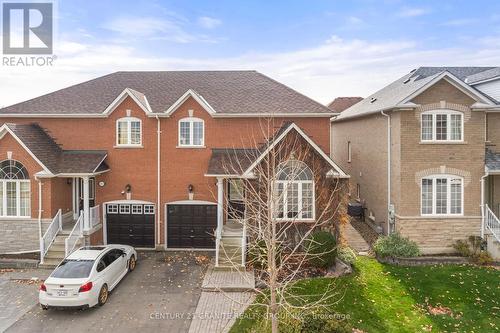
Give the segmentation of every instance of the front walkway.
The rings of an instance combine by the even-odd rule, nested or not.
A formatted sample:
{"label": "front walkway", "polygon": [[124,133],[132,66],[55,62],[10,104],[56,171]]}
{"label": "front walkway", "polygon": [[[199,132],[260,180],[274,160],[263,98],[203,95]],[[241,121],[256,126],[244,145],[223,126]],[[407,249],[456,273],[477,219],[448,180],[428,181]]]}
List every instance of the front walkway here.
{"label": "front walkway", "polygon": [[190,326],[189,333],[217,333],[228,332],[236,320],[254,300],[255,296],[252,291],[255,287],[254,271],[218,270],[212,266],[208,269],[202,284],[202,292]]}

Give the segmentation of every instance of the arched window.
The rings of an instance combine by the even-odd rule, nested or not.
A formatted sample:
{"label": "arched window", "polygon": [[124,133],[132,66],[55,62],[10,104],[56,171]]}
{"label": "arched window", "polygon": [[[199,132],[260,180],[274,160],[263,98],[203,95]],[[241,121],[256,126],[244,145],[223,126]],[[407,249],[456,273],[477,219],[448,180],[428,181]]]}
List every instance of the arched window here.
{"label": "arched window", "polygon": [[9,217],[30,217],[30,198],[31,190],[29,178],[29,175],[26,169],[20,162],[13,160],[5,160],[0,163],[0,216]]}
{"label": "arched window", "polygon": [[179,120],[179,124],[178,129],[179,136],[178,147],[204,147],[204,121],[201,119],[193,117],[187,117]]}
{"label": "arched window", "polygon": [[307,165],[300,161],[292,160],[280,165],[276,177],[276,209],[275,213],[278,219],[289,220],[310,220],[314,219],[315,210],[314,205],[314,186],[313,173]]}
{"label": "arched window", "polygon": [[117,120],[116,127],[116,134],[117,146],[132,147],[137,147],[142,145],[142,131],[141,120],[137,118],[131,117],[125,117]]}

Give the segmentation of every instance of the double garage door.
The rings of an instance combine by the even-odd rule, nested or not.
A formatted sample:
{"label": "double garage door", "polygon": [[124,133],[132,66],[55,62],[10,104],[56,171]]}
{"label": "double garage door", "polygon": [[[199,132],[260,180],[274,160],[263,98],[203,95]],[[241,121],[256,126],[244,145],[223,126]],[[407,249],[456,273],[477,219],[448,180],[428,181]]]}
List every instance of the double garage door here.
{"label": "double garage door", "polygon": [[186,205],[180,205],[170,204],[166,206],[167,212],[167,218],[166,222],[167,228],[167,248],[202,248],[206,249],[215,247],[215,239],[214,235],[217,224],[217,205],[196,205],[192,204]]}
{"label": "double garage door", "polygon": [[[215,238],[214,236],[217,224],[217,205],[197,205],[166,204],[167,248],[190,248],[213,249],[215,246]],[[117,203],[111,203],[106,205],[106,218],[107,240],[107,244],[124,244],[144,248],[155,248],[155,206],[151,204]]]}
{"label": "double garage door", "polygon": [[130,245],[135,247],[148,248],[154,248],[155,244],[155,206],[151,204],[142,204],[121,203],[117,204],[106,204],[106,217],[107,239],[107,244],[121,244]]}

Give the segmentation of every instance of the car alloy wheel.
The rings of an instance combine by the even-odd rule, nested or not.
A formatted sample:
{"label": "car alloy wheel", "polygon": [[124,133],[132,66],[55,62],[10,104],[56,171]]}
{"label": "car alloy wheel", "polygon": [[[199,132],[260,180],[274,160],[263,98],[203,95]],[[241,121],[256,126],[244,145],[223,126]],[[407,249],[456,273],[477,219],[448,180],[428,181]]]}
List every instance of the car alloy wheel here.
{"label": "car alloy wheel", "polygon": [[100,306],[104,305],[107,301],[109,294],[107,284],[103,285],[99,293],[98,299],[98,303]]}
{"label": "car alloy wheel", "polygon": [[129,261],[129,272],[131,272],[135,269],[136,265],[136,261],[135,256],[132,255]]}

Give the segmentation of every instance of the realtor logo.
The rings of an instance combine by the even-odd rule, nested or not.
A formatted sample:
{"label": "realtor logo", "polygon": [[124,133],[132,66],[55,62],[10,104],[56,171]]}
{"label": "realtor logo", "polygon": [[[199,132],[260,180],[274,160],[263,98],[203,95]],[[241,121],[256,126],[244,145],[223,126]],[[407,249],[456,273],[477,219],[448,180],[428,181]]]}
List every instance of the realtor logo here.
{"label": "realtor logo", "polygon": [[6,55],[23,54],[21,55],[32,54],[52,54],[53,50],[53,4],[48,2],[40,3],[22,3],[8,2],[2,4],[3,48],[3,53]]}

